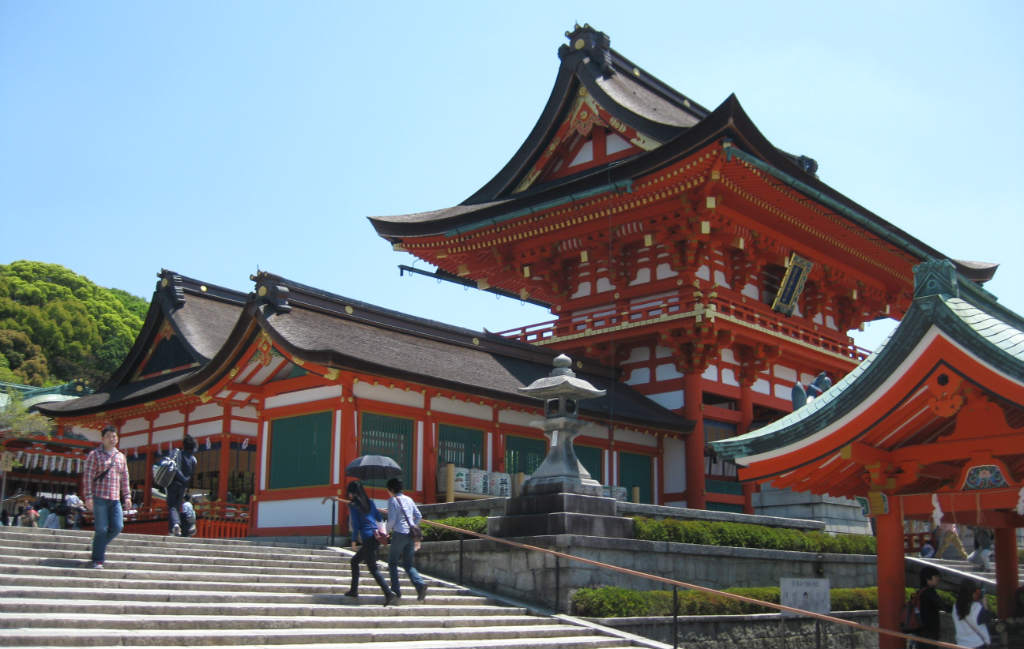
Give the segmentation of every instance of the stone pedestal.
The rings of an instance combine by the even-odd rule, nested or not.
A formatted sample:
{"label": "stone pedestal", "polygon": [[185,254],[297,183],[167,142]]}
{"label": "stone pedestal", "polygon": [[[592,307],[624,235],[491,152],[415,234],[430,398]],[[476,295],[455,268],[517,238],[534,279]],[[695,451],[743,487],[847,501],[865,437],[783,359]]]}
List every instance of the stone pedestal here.
{"label": "stone pedestal", "polygon": [[488,517],[488,535],[500,537],[512,537],[566,534],[620,538],[633,538],[633,519],[616,515],[616,501],[611,498],[577,493],[551,492],[531,494],[509,499],[505,516]]}

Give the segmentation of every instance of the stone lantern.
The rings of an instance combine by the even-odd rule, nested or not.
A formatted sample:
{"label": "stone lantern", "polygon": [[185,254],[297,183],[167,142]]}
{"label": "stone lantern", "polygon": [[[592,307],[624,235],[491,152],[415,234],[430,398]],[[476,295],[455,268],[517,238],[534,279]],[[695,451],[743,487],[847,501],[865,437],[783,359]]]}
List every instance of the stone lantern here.
{"label": "stone lantern", "polygon": [[523,485],[522,493],[507,500],[505,515],[488,518],[488,534],[500,537],[519,537],[566,534],[628,538],[633,537],[633,522],[630,518],[618,516],[615,499],[602,496],[602,487],[579,462],[574,451],[573,440],[579,433],[581,423],[578,418],[579,401],[602,396],[606,392],[577,377],[571,369],[572,360],[564,354],[553,360],[554,370],[549,374],[518,390],[522,393],[545,401],[545,419],[539,423],[550,440],[549,451],[541,465]]}
{"label": "stone lantern", "polygon": [[519,392],[545,401],[545,418],[541,424],[550,442],[549,451],[541,465],[523,485],[523,495],[547,493],[572,493],[599,496],[602,490],[600,483],[593,479],[577,458],[574,449],[573,440],[579,433],[580,422],[578,418],[579,402],[583,400],[603,396],[606,392],[577,377],[571,368],[572,360],[564,354],[555,358],[553,362],[554,368],[548,377],[540,378],[526,387],[519,388]]}

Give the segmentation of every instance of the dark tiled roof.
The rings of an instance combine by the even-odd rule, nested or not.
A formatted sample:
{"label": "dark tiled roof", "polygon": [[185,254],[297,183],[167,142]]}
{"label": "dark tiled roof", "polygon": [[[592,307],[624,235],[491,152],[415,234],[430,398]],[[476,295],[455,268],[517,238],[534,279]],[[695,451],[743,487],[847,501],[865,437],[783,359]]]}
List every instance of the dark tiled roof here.
{"label": "dark tiled roof", "polygon": [[[88,414],[172,395],[209,382],[233,367],[233,347],[252,344],[253,331],[265,330],[286,350],[302,359],[332,367],[356,370],[469,394],[533,405],[537,402],[519,394],[517,390],[550,373],[555,352],[483,332],[478,332],[408,315],[339,296],[264,272],[254,277],[259,289],[248,295],[215,287],[177,276],[175,285],[158,289],[154,295],[146,325],[128,359],[104,389],[84,398],[39,407],[48,414],[68,416]],[[582,366],[577,375],[608,391],[607,396],[582,403],[582,411],[590,416],[682,434],[692,429],[692,424],[615,379],[615,371],[581,358]],[[166,315],[191,348],[200,367],[142,382],[127,382]],[[258,297],[260,287],[266,287],[266,297]]]}

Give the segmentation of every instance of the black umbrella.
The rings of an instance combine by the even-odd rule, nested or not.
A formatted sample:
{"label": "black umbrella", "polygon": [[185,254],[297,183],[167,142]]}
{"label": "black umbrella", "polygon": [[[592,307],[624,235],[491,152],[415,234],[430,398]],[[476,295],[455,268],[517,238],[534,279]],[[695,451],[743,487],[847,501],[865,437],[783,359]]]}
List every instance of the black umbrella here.
{"label": "black umbrella", "polygon": [[379,455],[365,455],[358,457],[347,465],[344,475],[362,480],[384,479],[401,476],[403,472],[400,466],[390,457]]}

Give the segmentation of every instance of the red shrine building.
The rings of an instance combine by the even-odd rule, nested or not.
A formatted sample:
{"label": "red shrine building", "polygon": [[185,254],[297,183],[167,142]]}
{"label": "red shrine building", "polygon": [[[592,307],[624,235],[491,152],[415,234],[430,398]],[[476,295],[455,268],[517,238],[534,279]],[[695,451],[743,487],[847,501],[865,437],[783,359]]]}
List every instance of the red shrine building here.
{"label": "red shrine building", "polygon": [[[708,453],[707,443],[743,434],[789,413],[794,384],[808,384],[821,371],[838,381],[867,357],[846,332],[883,317],[901,318],[912,302],[914,264],[944,256],[820,181],[815,160],[778,149],[761,133],[733,95],[711,111],[662,82],[611,48],[607,34],[579,25],[558,52],[561,62],[551,95],[525,142],[493,179],[460,204],[435,211],[370,219],[380,237],[437,267],[438,276],[548,305],[554,320],[503,333],[531,344],[591,358],[618,369],[625,384],[696,424],[691,436],[663,439],[653,503],[752,512],[752,487],[739,484],[735,463]],[[953,262],[958,272],[981,283],[993,276],[994,265]]]}
{"label": "red shrine building", "polygon": [[[245,294],[163,270],[137,342],[117,372],[92,395],[36,406],[58,422],[57,439],[84,438],[98,444],[100,428],[109,423],[117,426],[138,505],[159,519],[160,503],[155,501],[150,467],[188,434],[198,440],[197,465],[191,486],[214,502],[200,521],[200,535],[208,519],[231,524],[231,535],[277,536],[330,533],[335,505],[324,498],[342,494],[347,482],[343,468],[361,454],[385,454],[403,466],[407,492],[420,502],[508,494],[512,475],[532,473],[546,456],[542,403],[517,391],[551,372],[555,351],[506,338],[420,319],[335,295],[264,272],[253,277],[254,289]],[[686,436],[693,424],[615,380],[616,371],[585,359],[575,359],[573,371],[608,394],[581,404],[582,429],[589,441],[578,455],[596,481],[613,486],[620,467],[648,467],[648,476],[659,469],[664,441]],[[448,464],[469,469],[470,482],[457,493],[441,493],[437,476]],[[472,475],[491,479],[497,486],[472,488]],[[370,481],[371,496],[386,498],[382,483]],[[650,490],[639,497],[649,503]]]}
{"label": "red shrine building", "polygon": [[[1000,306],[992,296],[961,276],[948,261],[934,260],[919,264],[914,302],[889,340],[855,370],[813,402],[770,425],[739,437],[712,443],[717,453],[741,464],[740,478],[754,482],[772,482],[780,487],[856,498],[876,522],[878,546],[879,625],[897,631],[906,585],[904,563],[904,520],[987,526],[994,530],[998,614],[1003,619],[1014,616],[1013,594],[1018,587],[1017,529],[1024,526],[1024,318]],[[902,647],[901,639],[883,636],[881,647]]]}
{"label": "red shrine building", "polygon": [[[868,321],[907,314],[914,300],[913,268],[925,260],[948,260],[966,283],[984,283],[996,267],[951,260],[820,181],[815,160],[776,148],[756,127],[733,95],[709,111],[611,49],[608,36],[585,25],[568,34],[551,96],[526,140],[494,178],[459,205],[430,212],[369,219],[380,237],[437,267],[437,277],[547,305],[553,320],[496,335],[453,327],[354,301],[264,272],[254,276],[252,292],[240,292],[162,271],[144,328],[121,368],[91,396],[38,408],[58,421],[59,433],[95,440],[105,422],[119,426],[134,486],[150,503],[150,466],[188,433],[199,441],[199,464],[193,486],[245,512],[253,535],[320,534],[330,529],[332,510],[322,499],[343,489],[345,464],[362,453],[390,454],[405,470],[405,484],[420,503],[445,500],[438,476],[449,463],[492,481],[535,470],[546,453],[538,405],[517,390],[548,374],[557,353],[572,356],[576,373],[608,394],[585,404],[575,453],[595,480],[647,503],[752,512],[755,498],[730,456],[710,452],[708,444],[741,436],[791,412],[794,385],[810,383],[821,371],[838,382],[867,357],[847,333]],[[465,488],[453,497],[503,493]]]}

